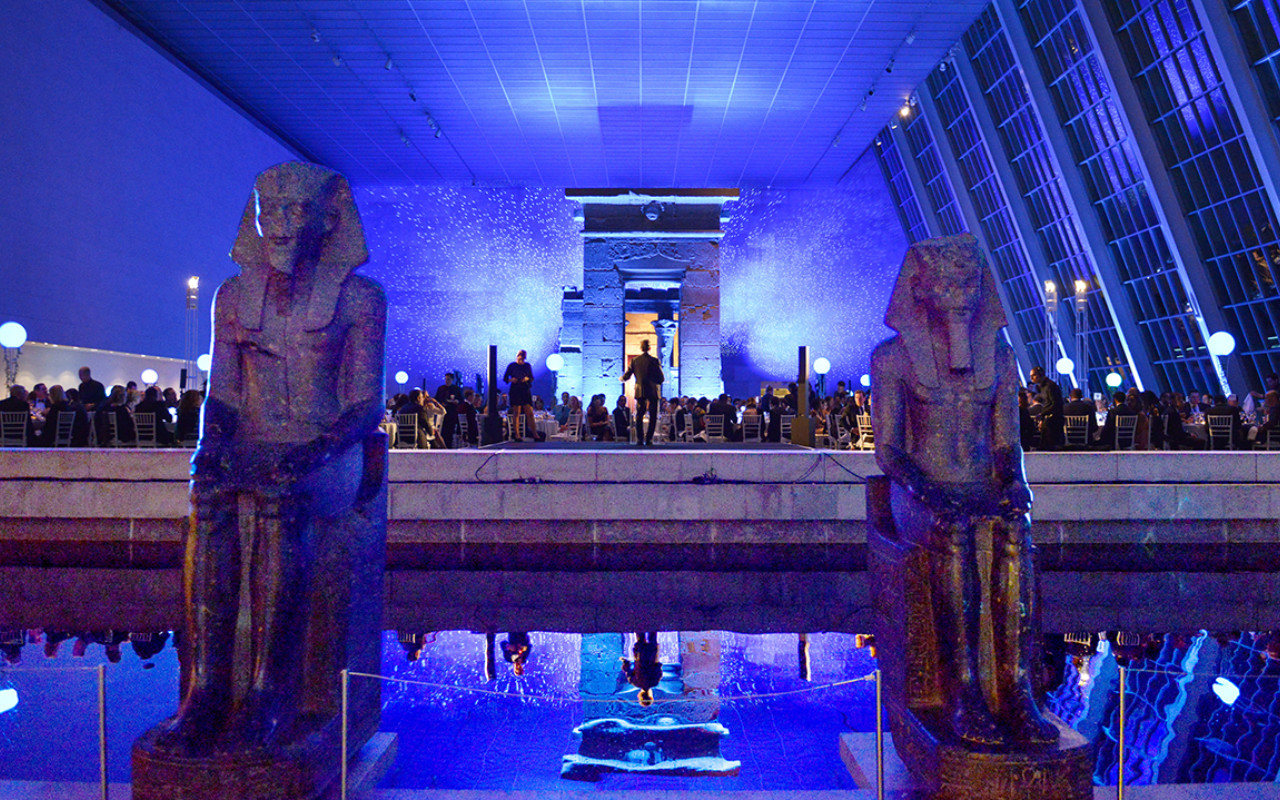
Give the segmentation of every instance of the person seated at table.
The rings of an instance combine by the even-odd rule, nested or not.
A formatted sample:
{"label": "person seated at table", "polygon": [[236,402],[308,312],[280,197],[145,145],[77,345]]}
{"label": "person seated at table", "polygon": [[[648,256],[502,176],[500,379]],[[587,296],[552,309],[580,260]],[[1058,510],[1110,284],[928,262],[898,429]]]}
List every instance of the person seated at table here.
{"label": "person seated at table", "polygon": [[26,419],[25,430],[25,445],[34,446],[36,439],[36,434],[33,424],[30,407],[28,403],[28,393],[24,385],[15,384],[10,387],[9,397],[4,400],[0,401],[0,412],[9,413],[23,413]]}
{"label": "person seated at table", "polygon": [[71,446],[82,447],[88,444],[89,423],[87,414],[82,406],[77,402],[72,404],[62,386],[56,384],[50,388],[48,393],[50,404],[46,413],[46,423],[37,440],[37,447],[55,447],[59,415],[63,412],[69,412],[73,414],[70,443]]}
{"label": "person seated at table", "polygon": [[[1244,429],[1240,408],[1230,403],[1227,397],[1218,393],[1214,398],[1215,403],[1205,412],[1206,422],[1209,417],[1224,416],[1231,418],[1231,440],[1233,448],[1240,449],[1246,445],[1246,433]],[[1209,435],[1211,447],[1222,447],[1226,444],[1216,437],[1210,431]]]}
{"label": "person seated at table", "polygon": [[1155,450],[1164,450],[1165,446],[1167,425],[1164,420],[1165,409],[1155,391],[1145,390],[1140,395],[1143,413],[1143,418],[1146,422],[1146,449]]}
{"label": "person seated at table", "polygon": [[618,397],[617,404],[612,413],[616,440],[630,441],[630,437],[632,426],[632,413],[629,407],[626,395],[622,394]]}
{"label": "person seated at table", "polygon": [[161,401],[159,390],[154,386],[150,386],[144,391],[143,400],[134,408],[134,413],[151,413],[155,415],[155,435],[157,444],[168,446],[173,443],[173,435],[169,426],[173,421],[168,405]]}
{"label": "person seated at table", "polygon": [[742,440],[742,433],[738,423],[737,409],[730,400],[727,394],[722,393],[716,400],[710,404],[708,410],[709,415],[723,415],[723,434],[726,440],[736,442]]}
{"label": "person seated at table", "polygon": [[1018,392],[1018,401],[1020,432],[1020,442],[1024,451],[1030,451],[1037,445],[1039,437],[1039,424],[1030,412],[1031,400],[1031,393],[1025,388],[1019,387]]}
{"label": "person seated at table", "polygon": [[199,427],[200,409],[203,402],[203,395],[197,390],[192,389],[184,391],[178,402],[174,433],[174,443],[182,443],[199,437]]}
{"label": "person seated at table", "polygon": [[1071,388],[1068,393],[1068,400],[1064,407],[1064,417],[1080,416],[1087,417],[1088,423],[1087,442],[1092,443],[1097,436],[1098,426],[1094,403],[1084,399],[1083,392],[1080,388]]}
{"label": "person seated at table", "polygon": [[1272,390],[1265,392],[1262,408],[1263,414],[1263,422],[1259,427],[1255,441],[1259,444],[1268,444],[1273,436],[1280,436],[1280,390]]}
{"label": "person seated at table", "polygon": [[127,398],[125,386],[115,385],[104,402],[100,404],[95,413],[94,424],[99,445],[113,444],[108,419],[113,417],[116,421],[116,432],[119,443],[129,444],[137,440],[132,416],[127,406]]}
{"label": "person seated at table", "polygon": [[[71,447],[85,447],[89,445],[90,435],[92,428],[92,423],[87,409],[81,401],[78,389],[74,388],[66,388],[64,392],[69,410],[77,413],[77,420],[73,425]],[[79,418],[83,413],[83,421]]]}
{"label": "person seated at table", "polygon": [[1205,449],[1206,445],[1205,441],[1185,429],[1184,423],[1190,417],[1184,417],[1178,406],[1178,396],[1175,392],[1173,403],[1164,409],[1162,417],[1164,432],[1164,441],[1168,450],[1188,450]]}
{"label": "person seated at table", "polygon": [[415,444],[416,449],[425,449],[430,447],[433,436],[431,429],[430,416],[423,404],[426,394],[420,389],[415,388],[409,392],[405,402],[393,410],[398,423],[401,416],[416,416],[418,429]]}
{"label": "person seated at table", "polygon": [[1112,396],[1112,405],[1108,408],[1102,428],[1098,436],[1098,443],[1102,449],[1110,450],[1114,449],[1115,443],[1116,420],[1118,416],[1130,414],[1126,406],[1126,396],[1123,392],[1115,391]]}
{"label": "person seated at table", "polygon": [[610,412],[605,405],[605,395],[597,394],[592,397],[587,413],[587,421],[592,438],[596,441],[614,441],[613,425]]}

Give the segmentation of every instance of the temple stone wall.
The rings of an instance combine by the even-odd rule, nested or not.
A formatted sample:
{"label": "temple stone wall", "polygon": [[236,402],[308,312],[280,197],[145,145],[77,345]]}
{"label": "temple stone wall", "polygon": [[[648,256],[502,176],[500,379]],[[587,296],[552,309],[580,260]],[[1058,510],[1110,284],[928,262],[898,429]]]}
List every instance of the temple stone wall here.
{"label": "temple stone wall", "polygon": [[582,317],[582,397],[585,405],[588,398],[600,392],[612,397],[617,391],[619,378],[625,370],[623,351],[625,334],[624,285],[611,257],[611,242],[606,239],[585,239],[584,244],[584,263]]}
{"label": "temple stone wall", "polygon": [[679,361],[680,367],[679,393],[683,395],[713,398],[722,392],[721,359],[720,256],[719,241],[706,241],[682,243],[682,248],[691,251],[681,292]]}

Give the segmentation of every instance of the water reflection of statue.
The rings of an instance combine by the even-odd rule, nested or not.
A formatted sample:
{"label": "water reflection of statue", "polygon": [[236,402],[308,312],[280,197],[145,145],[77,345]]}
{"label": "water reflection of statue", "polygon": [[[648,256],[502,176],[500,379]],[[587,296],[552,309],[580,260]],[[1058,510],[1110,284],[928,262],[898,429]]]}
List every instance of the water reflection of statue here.
{"label": "water reflection of statue", "polygon": [[188,539],[185,579],[190,655],[180,713],[157,738],[156,750],[181,755],[244,751],[280,745],[308,732],[333,703],[348,641],[338,608],[351,598],[352,541],[343,524],[381,491],[385,453],[374,453],[369,442],[381,415],[386,301],[378,284],[351,272],[368,258],[362,230],[346,179],[323,167],[295,162],[271,168],[258,176],[231,255],[242,271],[222,285],[215,300],[213,362],[199,448],[193,460],[193,523]]}
{"label": "water reflection of statue", "polygon": [[[998,331],[1005,324],[993,280],[971,235],[916,244],[907,254],[886,315],[886,323],[899,334],[876,347],[872,361],[877,462],[891,481],[892,515],[899,537],[926,551],[943,702],[956,736],[981,745],[1053,743],[1058,739],[1057,729],[1042,716],[1033,695],[1029,671],[1034,668],[1033,606],[1035,599],[1029,512],[1032,498],[1024,476],[1016,402],[1017,378],[1013,352]],[[995,673],[985,690],[979,664],[984,620],[990,620]],[[992,567],[983,590],[977,542],[991,538]]]}

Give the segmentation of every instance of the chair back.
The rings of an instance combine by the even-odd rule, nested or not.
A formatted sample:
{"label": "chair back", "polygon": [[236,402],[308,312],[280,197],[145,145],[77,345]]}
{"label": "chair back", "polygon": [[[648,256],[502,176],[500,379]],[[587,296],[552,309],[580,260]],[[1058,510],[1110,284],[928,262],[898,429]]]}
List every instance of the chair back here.
{"label": "chair back", "polygon": [[580,411],[570,413],[568,420],[568,428],[565,435],[566,440],[576,442],[581,440],[583,413]]}
{"label": "chair back", "polygon": [[134,414],[134,420],[136,436],[135,445],[139,447],[157,447],[156,424],[156,413],[144,412]]}
{"label": "chair back", "polygon": [[792,433],[792,424],[795,417],[794,413],[781,416],[781,438],[782,442],[790,442]]}
{"label": "chair back", "polygon": [[1224,449],[1229,450],[1234,449],[1234,421],[1231,415],[1206,415],[1205,419],[1208,433],[1209,449]]}
{"label": "chair back", "polygon": [[707,442],[725,442],[724,429],[724,415],[718,415],[708,414],[704,416],[704,429],[705,437]]}
{"label": "chair back", "polygon": [[761,438],[761,416],[758,414],[743,415],[743,442],[753,441],[759,442]]}
{"label": "chair back", "polygon": [[459,433],[455,441],[457,448],[464,448],[470,446],[470,426],[468,417],[464,414],[458,414]]}
{"label": "chair back", "polygon": [[870,414],[861,414],[856,416],[859,436],[854,445],[855,449],[866,450],[874,450],[874,435],[872,427],[872,419]]}
{"label": "chair back", "polygon": [[26,433],[27,423],[30,416],[27,412],[17,411],[0,413],[0,447],[26,447]]}
{"label": "chair back", "polygon": [[1089,443],[1089,418],[1085,416],[1065,416],[1064,421],[1065,446],[1070,447],[1086,448]]}
{"label": "chair back", "polygon": [[71,443],[76,415],[75,411],[61,411],[57,413],[54,443],[54,447],[69,447]]}
{"label": "chair back", "polygon": [[108,441],[106,444],[111,447],[119,447],[128,446],[120,439],[118,427],[118,413],[112,409],[108,409],[104,411],[106,416]]}
{"label": "chair back", "polygon": [[394,447],[400,449],[413,449],[417,447],[419,418],[417,413],[410,413],[406,414],[396,414],[397,427]]}
{"label": "chair back", "polygon": [[1130,450],[1134,449],[1136,441],[1135,437],[1138,418],[1136,414],[1133,415],[1116,415],[1114,450]]}

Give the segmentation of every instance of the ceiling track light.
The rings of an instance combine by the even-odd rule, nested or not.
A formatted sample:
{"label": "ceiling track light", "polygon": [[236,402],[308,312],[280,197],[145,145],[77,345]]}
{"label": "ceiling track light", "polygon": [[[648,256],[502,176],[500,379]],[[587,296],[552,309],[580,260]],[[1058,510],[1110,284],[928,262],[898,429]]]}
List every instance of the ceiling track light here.
{"label": "ceiling track light", "polygon": [[315,27],[311,27],[310,36],[313,42],[320,43],[321,37],[319,31]]}
{"label": "ceiling track light", "polygon": [[904,40],[904,45],[909,45],[913,44],[916,38],[916,32],[913,28],[906,36]]}
{"label": "ceiling track light", "polygon": [[409,97],[412,102],[416,102],[418,98],[415,91],[411,90],[409,92]]}
{"label": "ceiling track light", "polygon": [[892,73],[895,65],[895,60],[891,57],[884,70],[887,73]]}
{"label": "ceiling track light", "polygon": [[332,62],[335,66],[340,67],[344,64],[343,60],[340,56],[336,54],[332,56]]}
{"label": "ceiling track light", "polygon": [[384,64],[384,69],[389,71],[393,69],[394,65],[391,57],[388,55]]}

